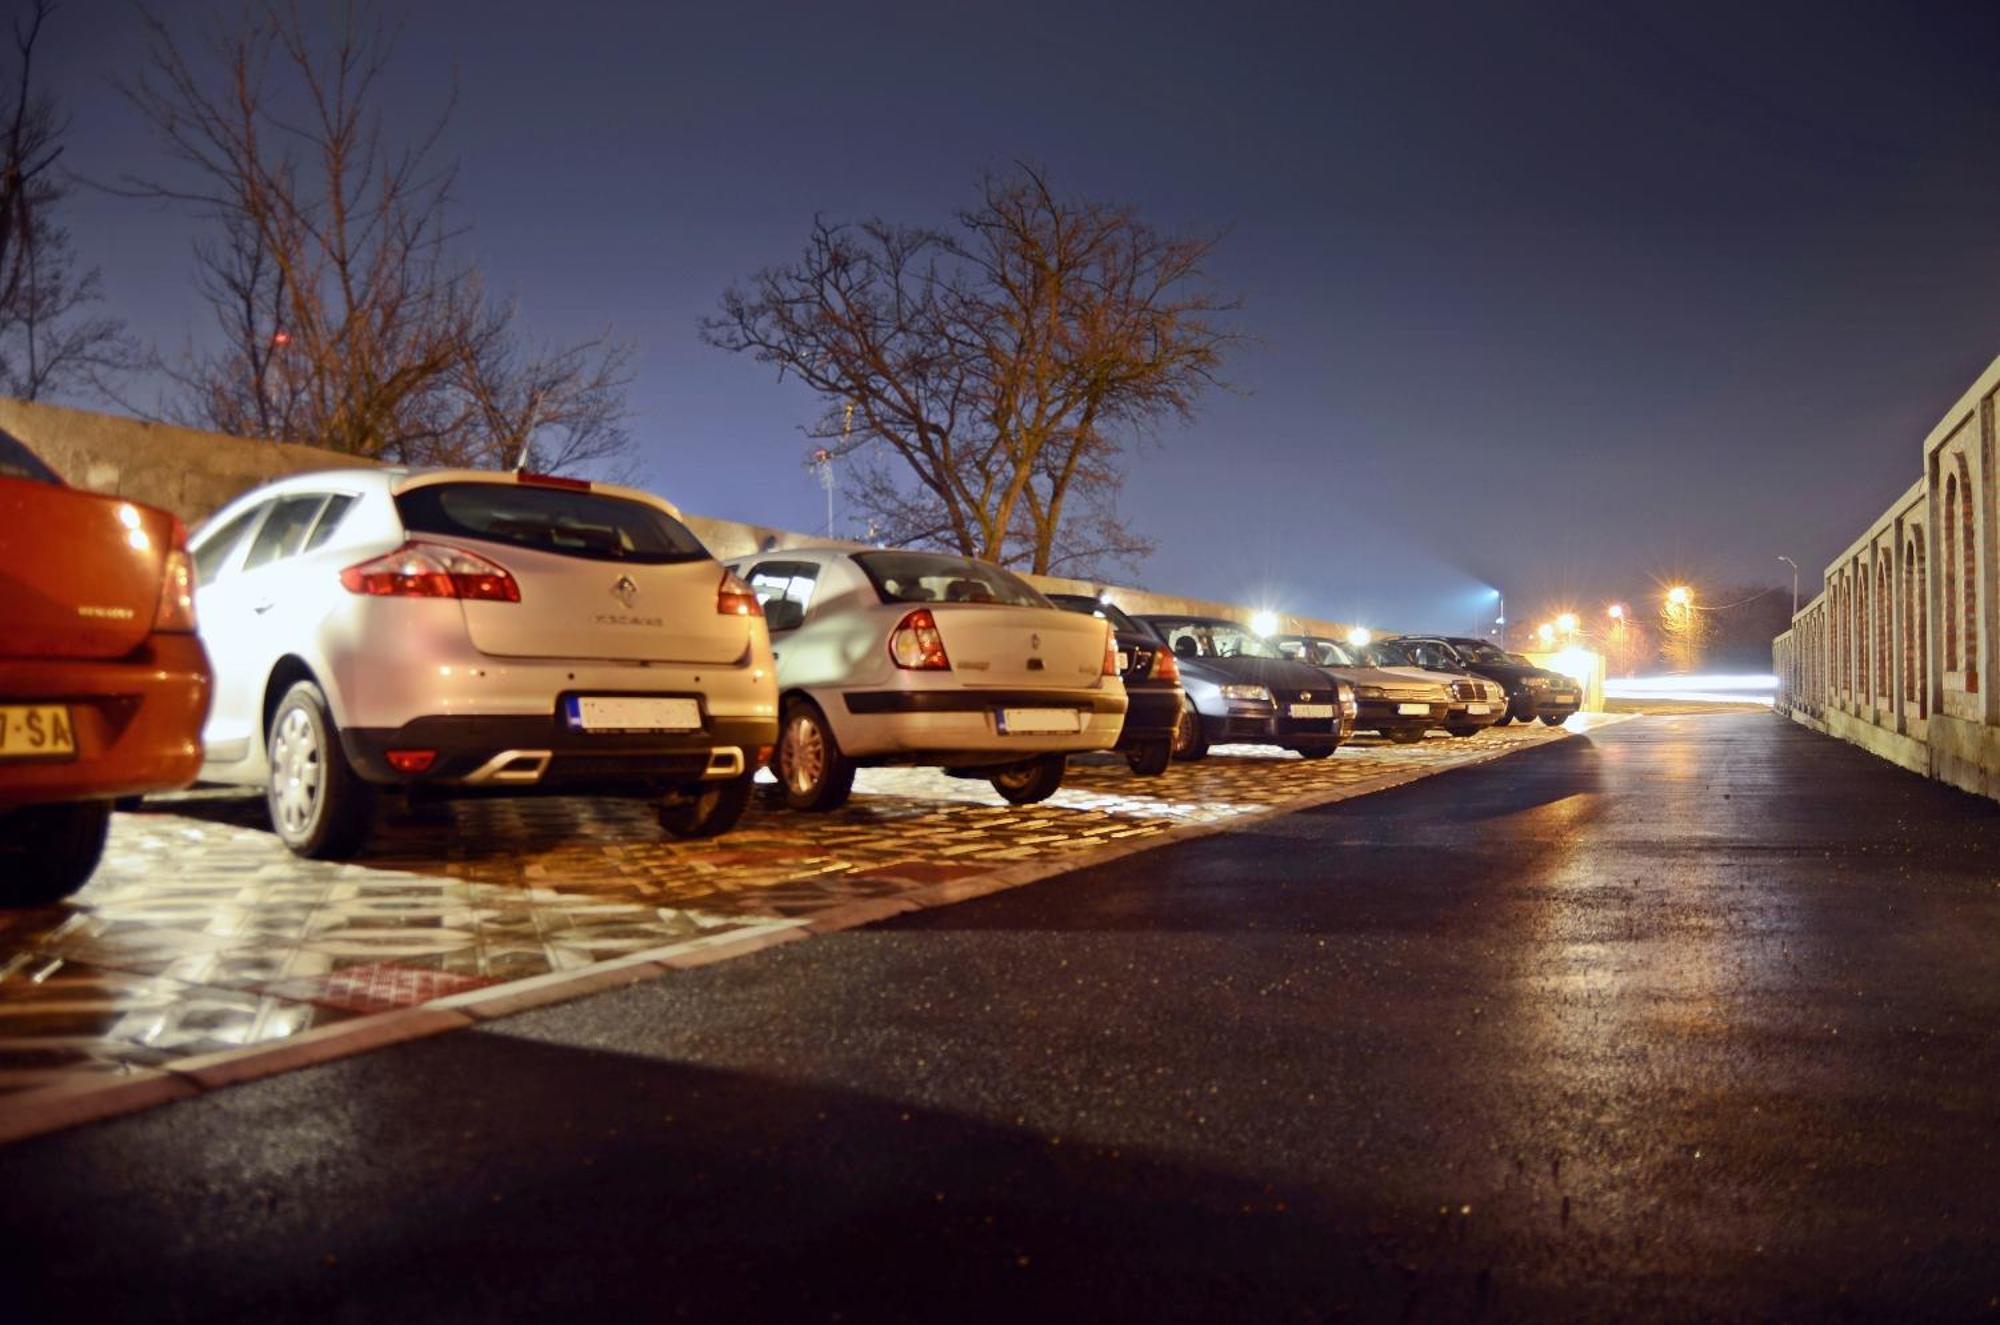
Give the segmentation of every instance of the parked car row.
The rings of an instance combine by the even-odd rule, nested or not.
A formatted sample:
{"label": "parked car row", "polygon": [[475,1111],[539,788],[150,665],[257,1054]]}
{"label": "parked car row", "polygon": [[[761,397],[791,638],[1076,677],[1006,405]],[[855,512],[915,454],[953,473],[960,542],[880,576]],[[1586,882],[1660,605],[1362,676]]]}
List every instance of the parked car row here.
{"label": "parked car row", "polygon": [[811,812],[840,806],[861,766],[916,763],[987,781],[1007,800],[1025,805],[1055,793],[1072,752],[1118,750],[1142,777],[1225,742],[1273,745],[1320,760],[1361,729],[1407,743],[1435,726],[1462,737],[1510,716],[1555,718],[1562,694],[1502,654],[1496,661],[1461,640],[1396,641],[1361,652],[1312,636],[1264,637],[1229,619],[1131,614],[1095,597],[1042,594],[1013,572],[965,557],[917,551],[808,546],[718,562],[664,499],[628,487],[524,473],[358,469],[302,474],[265,485],[224,506],[190,538],[171,515],[71,489],[10,437],[0,434],[0,553],[13,571],[0,596],[0,858],[8,903],[48,901],[80,886],[102,850],[112,800],[204,781],[261,788],[278,838],[304,857],[345,858],[365,843],[385,792],[412,800],[554,791],[648,797],[669,833],[703,838],[735,826],[767,764],[787,806]]}

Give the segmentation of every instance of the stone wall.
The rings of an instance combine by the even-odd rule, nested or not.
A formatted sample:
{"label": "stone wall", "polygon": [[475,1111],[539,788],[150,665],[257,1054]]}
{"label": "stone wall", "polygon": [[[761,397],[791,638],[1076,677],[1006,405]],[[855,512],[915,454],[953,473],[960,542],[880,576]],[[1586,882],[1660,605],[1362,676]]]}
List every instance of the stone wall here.
{"label": "stone wall", "polygon": [[172,512],[191,527],[244,490],[276,478],[313,469],[367,466],[369,461],[313,447],[254,440],[93,412],[0,397],[0,428],[18,438],[74,486],[128,498]]}
{"label": "stone wall", "polygon": [[1774,641],[1773,658],[1781,688],[1778,704],[1795,719],[1908,767],[1984,795],[2000,798],[2000,697],[1995,690],[1994,659],[2000,644],[1996,598],[2000,598],[2000,513],[1995,484],[1995,404],[2000,395],[2000,359],[1996,359],[1923,439],[1919,477],[1824,572],[1821,591],[1799,609],[1789,630]]}

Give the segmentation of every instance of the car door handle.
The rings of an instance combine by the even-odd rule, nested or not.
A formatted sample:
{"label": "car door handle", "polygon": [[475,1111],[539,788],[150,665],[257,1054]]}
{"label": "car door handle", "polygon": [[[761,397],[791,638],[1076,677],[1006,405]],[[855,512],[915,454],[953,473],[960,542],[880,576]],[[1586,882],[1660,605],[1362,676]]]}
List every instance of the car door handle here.
{"label": "car door handle", "polygon": [[268,599],[253,605],[252,611],[260,615],[269,611],[275,606],[275,601]]}

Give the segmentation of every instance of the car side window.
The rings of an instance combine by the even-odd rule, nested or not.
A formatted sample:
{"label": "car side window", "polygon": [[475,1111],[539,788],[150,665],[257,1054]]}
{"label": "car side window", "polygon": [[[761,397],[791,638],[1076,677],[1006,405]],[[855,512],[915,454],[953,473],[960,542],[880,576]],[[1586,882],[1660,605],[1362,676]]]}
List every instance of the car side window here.
{"label": "car side window", "polygon": [[769,629],[774,632],[792,629],[802,624],[816,586],[820,568],[816,563],[791,561],[772,561],[757,564],[745,578],[763,606]]}
{"label": "car side window", "polygon": [[301,550],[307,552],[313,551],[324,545],[331,537],[355,500],[354,496],[347,494],[334,494],[327,498],[326,504]]}
{"label": "car side window", "polygon": [[206,533],[196,540],[192,553],[198,586],[206,586],[214,581],[231,554],[249,530],[269,508],[270,502],[255,505],[212,533]]}
{"label": "car side window", "polygon": [[293,555],[299,551],[326,501],[326,494],[310,494],[278,499],[252,543],[242,567],[247,571]]}

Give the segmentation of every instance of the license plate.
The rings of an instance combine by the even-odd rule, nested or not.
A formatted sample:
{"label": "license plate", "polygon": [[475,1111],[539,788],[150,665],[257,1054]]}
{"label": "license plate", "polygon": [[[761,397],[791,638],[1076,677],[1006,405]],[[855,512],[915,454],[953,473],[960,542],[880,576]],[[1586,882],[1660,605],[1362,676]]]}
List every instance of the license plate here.
{"label": "license plate", "polygon": [[1431,706],[1421,703],[1400,703],[1397,711],[1401,715],[1425,715],[1429,713]]}
{"label": "license plate", "polygon": [[1466,706],[1466,710],[1469,715],[1487,715],[1490,711],[1489,706],[1485,703],[1470,703]]}
{"label": "license plate", "polygon": [[1552,691],[1551,697],[1560,702],[1568,702],[1576,699],[1576,692],[1572,691]]}
{"label": "license plate", "polygon": [[1290,717],[1302,719],[1331,719],[1335,714],[1335,707],[1330,704],[1291,704],[1289,708]]}
{"label": "license plate", "polygon": [[703,726],[697,700],[682,698],[612,696],[573,696],[568,701],[568,724],[573,730],[592,731],[695,731]]}
{"label": "license plate", "polygon": [[1006,708],[997,714],[998,730],[1004,734],[1060,733],[1074,734],[1080,730],[1080,716],[1075,710],[1059,709]]}
{"label": "license plate", "polygon": [[75,742],[69,707],[61,705],[0,706],[0,760],[68,757],[75,754]]}

